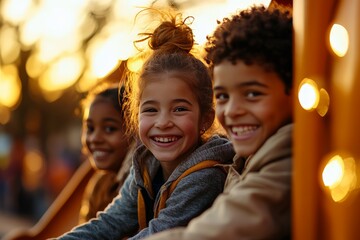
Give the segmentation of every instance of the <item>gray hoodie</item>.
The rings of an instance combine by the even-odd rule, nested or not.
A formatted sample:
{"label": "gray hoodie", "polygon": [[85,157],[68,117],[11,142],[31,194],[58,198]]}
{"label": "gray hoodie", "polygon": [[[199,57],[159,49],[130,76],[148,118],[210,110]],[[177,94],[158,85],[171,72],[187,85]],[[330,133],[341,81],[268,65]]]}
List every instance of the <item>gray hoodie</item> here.
{"label": "gray hoodie", "polygon": [[[144,181],[140,170],[141,162],[145,163],[146,167],[152,180],[161,164],[143,145],[138,147],[134,154],[132,167],[130,173],[118,195],[109,206],[94,219],[74,229],[70,232],[58,238],[62,240],[85,239],[119,239],[136,233],[139,227],[137,214],[138,210],[138,189],[143,188],[148,189],[148,186],[144,186]],[[140,239],[155,233],[178,226],[186,226],[190,220],[199,215],[208,208],[209,208],[217,196],[223,191],[226,175],[222,169],[217,167],[211,167],[194,172],[180,180],[175,189],[167,200],[165,208],[160,211],[158,217],[148,222],[148,227],[142,230],[130,239]],[[160,195],[186,170],[199,163],[206,160],[217,160],[220,164],[231,163],[235,153],[230,142],[225,138],[218,136],[214,136],[188,156],[173,172],[161,188],[155,199],[154,207],[157,205]]]}

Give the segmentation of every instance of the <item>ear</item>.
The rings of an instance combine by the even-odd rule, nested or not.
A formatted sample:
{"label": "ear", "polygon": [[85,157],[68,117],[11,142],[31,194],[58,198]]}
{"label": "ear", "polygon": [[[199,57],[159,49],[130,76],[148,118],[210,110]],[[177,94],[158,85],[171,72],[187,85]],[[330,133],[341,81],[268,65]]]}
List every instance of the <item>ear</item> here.
{"label": "ear", "polygon": [[212,125],[214,121],[215,117],[215,110],[213,109],[210,111],[205,113],[202,119],[202,121],[200,127],[201,131],[206,132]]}

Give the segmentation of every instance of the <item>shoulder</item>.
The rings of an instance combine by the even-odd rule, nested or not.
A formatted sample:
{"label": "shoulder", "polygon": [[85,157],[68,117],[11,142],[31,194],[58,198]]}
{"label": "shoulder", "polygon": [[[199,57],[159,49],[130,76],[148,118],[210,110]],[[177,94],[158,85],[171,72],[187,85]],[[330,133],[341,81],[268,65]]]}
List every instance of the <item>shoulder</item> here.
{"label": "shoulder", "polygon": [[207,168],[198,169],[195,171],[190,172],[190,173],[179,177],[180,179],[179,184],[184,185],[190,186],[205,185],[209,185],[217,183],[220,184],[224,184],[224,182],[226,178],[226,172],[219,166],[213,166],[211,167],[205,167]]}
{"label": "shoulder", "polygon": [[292,151],[292,130],[293,124],[289,124],[281,128],[265,142],[261,148],[250,158],[255,159],[263,159],[267,161],[273,162],[277,160],[282,160],[291,159]]}
{"label": "shoulder", "polygon": [[222,163],[227,163],[232,162],[232,160],[235,154],[232,143],[231,144],[230,140],[225,137],[218,135],[214,135],[205,142],[200,146],[198,148],[195,152],[195,155],[200,156],[202,156],[199,158],[206,159],[212,159],[217,160]]}

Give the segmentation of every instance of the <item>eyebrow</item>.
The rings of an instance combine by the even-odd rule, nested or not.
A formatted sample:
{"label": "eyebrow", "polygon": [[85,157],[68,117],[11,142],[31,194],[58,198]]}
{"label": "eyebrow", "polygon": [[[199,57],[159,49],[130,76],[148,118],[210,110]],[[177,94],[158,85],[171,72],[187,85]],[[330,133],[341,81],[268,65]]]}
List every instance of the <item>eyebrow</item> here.
{"label": "eyebrow", "polygon": [[[186,99],[178,98],[180,99],[174,99],[170,102],[175,103],[186,103],[192,106],[194,104],[192,103]],[[142,106],[148,104],[157,104],[158,102],[159,101],[152,100],[148,100],[144,102],[139,106]]]}
{"label": "eyebrow", "polygon": [[[106,117],[106,118],[100,120],[103,122],[111,122],[119,123],[123,122],[119,119],[110,117]],[[94,121],[88,118],[87,120],[86,118],[86,123],[90,123]]]}
{"label": "eyebrow", "polygon": [[[250,80],[252,81],[243,82],[236,85],[235,84],[235,88],[248,87],[253,86],[257,86],[265,88],[268,88],[268,86],[255,80]],[[225,87],[219,86],[214,86],[214,90],[220,90],[224,88]]]}
{"label": "eyebrow", "polygon": [[121,120],[117,118],[104,118],[103,121],[108,122],[121,122]]}

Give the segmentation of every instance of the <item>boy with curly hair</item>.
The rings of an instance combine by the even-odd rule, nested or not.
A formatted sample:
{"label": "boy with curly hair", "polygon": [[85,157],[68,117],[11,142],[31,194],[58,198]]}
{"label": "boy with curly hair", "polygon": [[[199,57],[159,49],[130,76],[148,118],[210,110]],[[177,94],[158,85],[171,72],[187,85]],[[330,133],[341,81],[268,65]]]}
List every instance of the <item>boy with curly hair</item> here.
{"label": "boy with curly hair", "polygon": [[206,48],[208,61],[213,74],[216,103],[216,114],[218,119],[227,132],[236,152],[233,165],[226,167],[228,174],[223,193],[219,195],[210,209],[191,221],[186,228],[179,228],[156,234],[148,239],[154,240],[159,239],[207,239],[291,239],[291,169],[293,114],[292,72],[292,34],[293,30],[291,10],[278,6],[267,8],[260,6],[254,6],[220,22],[213,35],[208,37]]}

